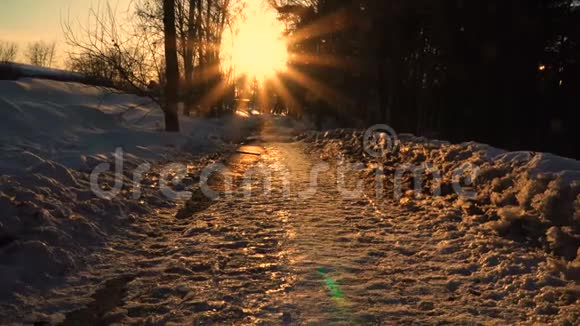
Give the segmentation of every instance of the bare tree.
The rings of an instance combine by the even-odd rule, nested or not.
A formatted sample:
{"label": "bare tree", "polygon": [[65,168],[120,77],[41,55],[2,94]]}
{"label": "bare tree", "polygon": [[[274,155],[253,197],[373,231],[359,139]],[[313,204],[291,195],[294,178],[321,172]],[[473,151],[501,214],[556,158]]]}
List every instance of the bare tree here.
{"label": "bare tree", "polygon": [[185,38],[184,55],[185,90],[184,113],[186,115],[190,115],[194,105],[193,100],[193,76],[194,68],[195,46],[195,40],[198,34],[198,30],[196,27],[196,22],[197,18],[195,12],[195,8],[198,8],[198,3],[202,0],[189,0],[189,9],[187,23],[187,33]]}
{"label": "bare tree", "polygon": [[51,67],[53,64],[55,55],[56,43],[52,42],[48,43],[43,41],[38,41],[30,44],[26,50],[25,55],[29,63],[33,65],[45,67]]}
{"label": "bare tree", "polygon": [[68,65],[70,69],[96,79],[109,82],[117,88],[135,93],[142,96],[148,96],[152,101],[159,103],[157,97],[146,89],[152,80],[160,80],[162,52],[159,48],[161,44],[151,37],[148,31],[144,31],[136,24],[123,25],[118,22],[116,9],[107,4],[90,8],[86,22],[82,25],[68,18],[62,22],[66,42],[72,49],[68,54]]}
{"label": "bare tree", "polygon": [[0,62],[6,62],[15,61],[18,51],[18,46],[16,43],[12,42],[8,42],[0,41]]}

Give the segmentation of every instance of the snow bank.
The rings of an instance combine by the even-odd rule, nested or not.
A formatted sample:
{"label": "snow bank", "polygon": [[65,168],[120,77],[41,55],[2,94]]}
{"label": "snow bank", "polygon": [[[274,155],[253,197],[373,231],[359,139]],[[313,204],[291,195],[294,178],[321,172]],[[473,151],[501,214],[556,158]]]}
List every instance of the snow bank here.
{"label": "snow bank", "polygon": [[[441,196],[446,202],[452,203],[474,217],[499,234],[516,240],[527,241],[535,245],[541,246],[564,261],[559,266],[566,265],[566,273],[578,280],[580,232],[580,162],[575,160],[544,153],[520,152],[507,152],[484,144],[474,143],[453,144],[409,135],[400,135],[400,143],[385,157],[379,160],[384,165],[382,173],[391,181],[397,169],[404,165],[422,166],[426,164],[436,167],[442,175]],[[367,162],[369,169],[376,169],[377,159],[368,156],[363,146],[363,130],[339,129],[322,133],[314,132],[305,133],[296,139],[310,143],[322,151],[323,158],[330,159],[340,156],[359,162]],[[476,171],[476,178],[472,187],[476,197],[467,200],[453,191],[454,174],[462,169],[467,172]],[[412,184],[411,176],[405,176],[404,183]],[[429,177],[422,180],[429,190]],[[401,203],[408,203],[411,198],[403,198]],[[435,196],[432,196],[433,200],[441,200]],[[413,190],[405,194],[413,195]],[[468,165],[471,170],[465,170]]]}
{"label": "snow bank", "polygon": [[114,152],[116,147],[123,147],[125,152],[143,158],[160,158],[166,153],[162,149],[167,147],[196,149],[213,148],[220,143],[240,140],[244,132],[244,125],[249,123],[235,118],[208,120],[189,119],[182,116],[183,133],[177,134],[162,133],[163,115],[159,107],[148,99],[130,95],[114,93],[112,90],[75,83],[67,83],[44,80],[27,79],[18,81],[0,81],[0,139],[1,149],[5,154],[0,169],[26,170],[29,156],[23,157],[19,154],[24,150],[72,168],[86,167],[86,163],[92,159],[100,160],[100,155]]}
{"label": "snow bank", "polygon": [[[83,265],[83,258],[92,247],[104,244],[111,234],[129,226],[142,214],[153,213],[157,208],[173,205],[160,193],[157,163],[173,162],[189,164],[188,177],[184,182],[193,184],[197,165],[206,163],[212,156],[200,158],[201,154],[227,150],[246,136],[258,123],[256,119],[243,119],[232,117],[210,120],[182,118],[182,133],[170,134],[162,131],[163,115],[159,107],[146,98],[116,93],[112,90],[75,83],[30,79],[22,79],[17,81],[0,81],[0,232],[0,300],[13,297],[15,293],[48,285],[54,280]],[[100,163],[114,163],[114,152],[119,147],[123,148],[125,161],[123,173],[124,186],[119,196],[110,200],[98,199],[89,187],[90,173]],[[152,172],[146,173],[141,197],[133,198],[133,170],[139,165],[146,162],[153,164]],[[113,170],[101,175],[100,182],[111,186],[114,182]]]}
{"label": "snow bank", "polygon": [[26,77],[29,78],[38,78],[62,81],[82,82],[89,81],[87,77],[81,74],[68,71],[37,66],[33,65],[9,62],[0,62],[0,80],[15,80]]}

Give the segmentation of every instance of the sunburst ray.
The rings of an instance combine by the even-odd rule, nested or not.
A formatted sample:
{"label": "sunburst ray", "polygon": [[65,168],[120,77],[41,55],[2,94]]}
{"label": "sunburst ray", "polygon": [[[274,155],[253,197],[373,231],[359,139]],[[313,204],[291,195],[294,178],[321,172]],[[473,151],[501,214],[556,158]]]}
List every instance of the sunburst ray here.
{"label": "sunburst ray", "polygon": [[288,36],[287,39],[288,44],[295,44],[305,40],[311,39],[336,32],[344,29],[354,24],[353,21],[347,11],[341,10],[317,20],[308,25],[301,28],[294,33]]}
{"label": "sunburst ray", "polygon": [[283,73],[287,76],[312,93],[331,105],[340,106],[348,105],[351,101],[349,98],[309,76],[293,68],[289,68]]}
{"label": "sunburst ray", "polygon": [[282,97],[282,99],[285,103],[290,113],[296,113],[300,114],[302,111],[301,105],[294,97],[284,84],[280,79],[278,75],[271,77],[270,80],[274,89],[278,95]]}
{"label": "sunburst ray", "polygon": [[223,79],[203,96],[197,103],[203,110],[210,108],[215,104],[221,99],[223,98],[231,84],[227,79]]}
{"label": "sunburst ray", "polygon": [[338,68],[347,70],[356,71],[360,69],[353,60],[341,58],[335,56],[323,55],[307,53],[292,53],[289,58],[289,64],[301,64],[314,65],[323,67]]}
{"label": "sunburst ray", "polygon": [[209,66],[195,69],[193,73],[193,83],[197,85],[198,84],[202,84],[217,77],[221,75],[221,69],[219,64],[214,64]]}

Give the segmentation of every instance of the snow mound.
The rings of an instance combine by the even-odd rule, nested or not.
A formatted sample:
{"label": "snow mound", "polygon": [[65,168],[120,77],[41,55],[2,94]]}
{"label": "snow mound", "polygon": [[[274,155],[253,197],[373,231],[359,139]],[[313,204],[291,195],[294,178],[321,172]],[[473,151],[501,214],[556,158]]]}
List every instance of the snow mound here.
{"label": "snow mound", "polygon": [[[521,152],[509,152],[486,145],[473,142],[456,144],[405,134],[399,136],[399,141],[386,156],[378,159],[369,156],[363,144],[364,131],[353,129],[339,129],[323,132],[306,132],[295,139],[309,143],[321,152],[324,159],[332,159],[340,157],[359,162],[365,162],[372,171],[376,170],[377,161],[385,166],[381,170],[391,180],[400,166],[429,166],[434,167],[441,172],[441,197],[446,201],[462,209],[502,236],[521,241],[526,241],[542,247],[565,261],[558,266],[567,266],[568,270],[575,270],[577,263],[578,249],[580,242],[580,161],[545,153]],[[454,176],[459,171],[465,171],[462,176],[475,172],[474,182],[471,187],[475,194],[474,198],[464,198],[453,191]],[[437,196],[433,196],[433,201],[441,201]],[[429,179],[425,177],[422,181],[429,184]],[[403,203],[408,203],[409,199],[404,198]],[[411,183],[408,177],[405,182]]]}
{"label": "snow mound", "polygon": [[25,77],[32,78],[38,78],[62,81],[83,82],[88,83],[97,81],[91,80],[84,75],[68,71],[37,66],[33,65],[10,62],[0,62],[0,80],[14,80]]}
{"label": "snow mound", "polygon": [[[12,298],[23,291],[48,286],[76,268],[82,267],[90,249],[104,244],[110,235],[128,227],[142,214],[153,214],[158,208],[174,205],[159,190],[159,170],[156,165],[169,162],[189,164],[188,183],[192,185],[197,164],[207,163],[200,159],[204,154],[228,150],[247,136],[258,124],[258,119],[243,119],[232,116],[219,119],[197,119],[181,117],[182,133],[163,133],[163,114],[160,108],[149,99],[120,93],[110,89],[85,85],[78,83],[31,79],[21,79],[17,81],[0,81],[0,211],[2,215],[0,224],[0,300]],[[109,163],[112,169],[99,177],[100,186],[107,187],[115,184],[114,160],[116,148],[122,148],[125,158],[122,174],[123,186],[118,195],[110,200],[101,199],[91,191],[90,172],[102,163]],[[133,180],[133,170],[142,163],[150,163],[153,168],[138,185]],[[141,196],[133,196],[134,189],[141,189]]]}
{"label": "snow mound", "polygon": [[68,83],[45,80],[25,79],[17,81],[0,81],[0,144],[0,148],[5,155],[0,169],[9,169],[13,172],[25,170],[31,167],[20,165],[24,159],[20,153],[24,151],[53,160],[71,168],[83,167],[84,159],[108,153],[113,153],[116,147],[122,147],[125,152],[143,158],[159,158],[164,148],[171,147],[201,150],[225,143],[238,141],[242,138],[249,123],[249,119],[242,120],[234,117],[210,120],[182,118],[182,133],[172,134],[162,132],[163,122],[163,115],[159,107],[149,99],[125,94],[116,93],[112,90],[75,83]]}

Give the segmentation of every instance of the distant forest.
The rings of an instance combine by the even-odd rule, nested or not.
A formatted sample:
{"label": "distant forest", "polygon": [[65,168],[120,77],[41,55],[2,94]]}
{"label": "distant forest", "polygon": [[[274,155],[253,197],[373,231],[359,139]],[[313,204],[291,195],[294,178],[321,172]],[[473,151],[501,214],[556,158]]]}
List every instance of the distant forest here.
{"label": "distant forest", "polygon": [[[309,34],[292,45],[291,52],[306,54],[313,63],[293,62],[293,66],[343,97],[326,94],[324,103],[319,103],[314,109],[334,114],[343,125],[353,124],[354,118],[365,124],[387,122],[398,131],[455,141],[474,140],[514,150],[548,151],[579,158],[580,66],[580,5],[571,0],[485,0],[481,1],[451,0],[430,1],[424,0],[271,0],[296,34]],[[307,91],[298,84],[291,88],[296,97],[303,99]]]}

